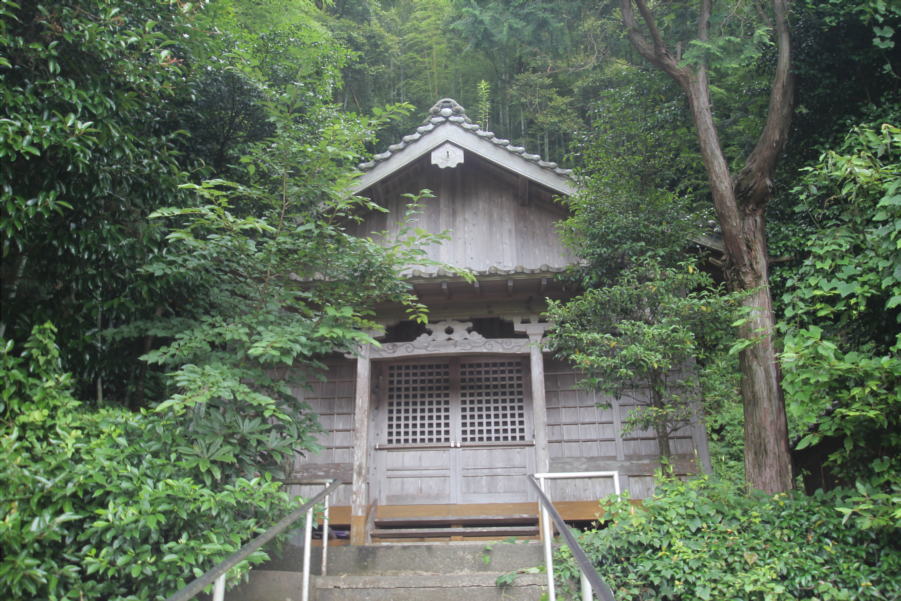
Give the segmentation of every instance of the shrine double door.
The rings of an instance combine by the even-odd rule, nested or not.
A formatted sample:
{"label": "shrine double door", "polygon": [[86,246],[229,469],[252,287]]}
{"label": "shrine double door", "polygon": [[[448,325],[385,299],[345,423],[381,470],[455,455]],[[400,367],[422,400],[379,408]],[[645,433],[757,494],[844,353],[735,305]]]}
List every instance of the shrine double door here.
{"label": "shrine double door", "polygon": [[378,505],[510,503],[535,500],[525,475],[534,472],[535,458],[528,359],[520,357],[457,357],[378,364],[374,393],[373,438],[374,442],[370,491]]}

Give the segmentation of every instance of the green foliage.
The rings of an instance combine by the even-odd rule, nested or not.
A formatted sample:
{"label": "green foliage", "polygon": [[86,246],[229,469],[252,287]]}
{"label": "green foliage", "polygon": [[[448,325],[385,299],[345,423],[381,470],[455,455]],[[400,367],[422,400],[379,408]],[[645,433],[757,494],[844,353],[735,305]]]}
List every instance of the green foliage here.
{"label": "green foliage", "polygon": [[489,82],[485,80],[481,80],[477,85],[477,96],[478,100],[476,106],[475,115],[475,120],[484,130],[490,130],[491,100],[491,86]]}
{"label": "green foliage", "polygon": [[33,325],[51,319],[60,326],[63,358],[80,386],[104,380],[125,384],[135,363],[121,360],[123,356],[137,357],[137,350],[102,339],[102,331],[111,324],[131,320],[136,313],[150,312],[159,290],[135,278],[135,266],[144,261],[160,239],[160,231],[142,220],[153,208],[174,201],[179,164],[174,145],[183,132],[171,126],[175,110],[184,99],[185,53],[177,41],[196,34],[189,22],[190,8],[174,1],[138,0],[124,6],[105,0],[4,2],[0,3],[0,195],[3,268],[1,334],[24,341]]}
{"label": "green foliage", "polygon": [[[12,342],[3,341],[0,369],[3,375],[0,437],[0,479],[4,484],[0,499],[0,595],[8,599],[89,600],[162,599],[236,549],[292,506],[279,484],[266,477],[243,478],[232,469],[211,487],[198,478],[204,461],[196,455],[203,436],[191,431],[184,419],[172,413],[136,414],[120,409],[86,410],[71,395],[71,378],[60,370],[60,355],[54,341],[55,328],[49,325],[36,327],[21,356],[12,353]],[[249,561],[256,563],[266,558],[261,552]]]}
{"label": "green foliage", "polygon": [[798,448],[816,443],[824,437],[839,437],[844,444],[832,458],[845,479],[867,472],[869,463],[880,457],[892,458],[896,472],[900,445],[898,416],[901,405],[901,372],[899,323],[901,311],[901,129],[886,122],[879,127],[856,127],[838,149],[824,153],[817,164],[810,168],[795,191],[800,199],[799,211],[805,211],[819,227],[807,242],[808,257],[787,282],[784,315],[785,348],[782,357],[786,398],[797,432],[805,434]]}
{"label": "green foliage", "polygon": [[[854,491],[839,490],[829,494],[819,492],[813,496],[746,494],[741,486],[703,477],[686,482],[671,480],[660,483],[654,495],[637,508],[626,496],[603,501],[605,529],[582,533],[580,543],[618,599],[684,601],[724,599],[772,601],[806,599],[828,601],[894,598],[901,587],[901,553],[893,526],[864,528],[844,519],[835,508],[853,497]],[[556,553],[562,562],[558,573],[566,598],[577,599],[578,571],[565,547]]]}
{"label": "green foliage", "polygon": [[274,136],[253,146],[242,159],[250,185],[216,180],[182,186],[198,194],[198,206],[160,209],[150,216],[173,221],[168,248],[144,268],[151,275],[180,281],[193,296],[177,314],[119,329],[119,336],[150,333],[166,342],[143,357],[148,362],[169,369],[175,392],[156,409],[185,412],[192,428],[206,443],[192,451],[202,460],[197,466],[206,483],[219,480],[229,464],[237,465],[245,475],[261,470],[280,475],[290,468],[295,452],[317,449],[309,433],[316,429],[315,421],[292,389],[306,384],[322,357],[334,352],[353,353],[359,344],[374,341],[365,331],[378,326],[367,318],[375,302],[393,300],[408,304],[414,312],[421,310],[407,286],[396,275],[403,266],[423,261],[417,242],[402,239],[386,249],[369,239],[352,236],[344,229],[358,211],[379,209],[364,199],[348,197],[344,191],[349,184],[347,165],[369,125],[338,114],[329,105],[311,106],[309,96],[291,88],[268,105]]}
{"label": "green foliage", "polygon": [[629,428],[656,430],[662,456],[669,456],[668,435],[690,421],[702,396],[692,365],[697,361],[702,371],[705,360],[723,352],[730,311],[730,299],[715,289],[709,276],[688,263],[670,269],[651,263],[644,263],[621,272],[617,279],[604,286],[593,288],[565,303],[550,302],[548,316],[556,324],[549,338],[550,348],[572,363],[585,375],[581,385],[619,396],[630,390],[648,390],[651,402],[629,417]]}

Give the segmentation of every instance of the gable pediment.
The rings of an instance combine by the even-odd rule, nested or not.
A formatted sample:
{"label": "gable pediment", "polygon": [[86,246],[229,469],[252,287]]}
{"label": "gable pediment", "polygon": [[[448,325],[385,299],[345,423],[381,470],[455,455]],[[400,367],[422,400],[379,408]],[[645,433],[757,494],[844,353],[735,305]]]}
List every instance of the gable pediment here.
{"label": "gable pediment", "polygon": [[[430,119],[416,131],[360,167],[363,173],[350,191],[368,196],[386,210],[362,215],[359,222],[348,226],[352,233],[380,240],[383,233],[388,245],[410,225],[434,234],[447,233],[450,239],[424,249],[429,259],[452,267],[468,269],[480,275],[555,273],[574,263],[576,258],[562,245],[555,224],[569,213],[555,198],[573,193],[575,185],[569,171],[496,137],[470,121],[457,103],[444,99],[432,107]],[[424,202],[409,222],[405,218],[410,200],[406,195],[415,195],[426,188],[436,197]],[[420,266],[407,275],[421,277],[438,277],[441,267]]]}
{"label": "gable pediment", "polygon": [[560,195],[571,195],[576,189],[569,170],[560,168],[556,163],[545,161],[538,155],[526,152],[525,148],[512,145],[509,140],[499,138],[492,132],[481,129],[479,125],[471,122],[460,105],[450,99],[443,99],[430,109],[430,118],[414,132],[388,148],[385,152],[375,155],[372,160],[359,166],[363,173],[350,190],[355,194],[362,192],[381,181],[399,172],[422,157],[448,145],[473,155],[513,174],[539,184]]}

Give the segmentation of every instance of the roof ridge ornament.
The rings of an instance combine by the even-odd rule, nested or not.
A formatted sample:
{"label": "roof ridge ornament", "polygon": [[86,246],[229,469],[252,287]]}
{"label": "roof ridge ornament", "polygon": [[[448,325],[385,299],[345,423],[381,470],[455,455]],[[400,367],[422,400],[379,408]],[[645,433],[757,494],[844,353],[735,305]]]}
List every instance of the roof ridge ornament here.
{"label": "roof ridge ornament", "polygon": [[[439,116],[447,118],[456,115],[466,117],[465,110],[461,105],[451,98],[444,98],[437,101],[429,111],[430,116]],[[469,122],[468,116],[465,121]],[[429,122],[428,118],[425,122]]]}

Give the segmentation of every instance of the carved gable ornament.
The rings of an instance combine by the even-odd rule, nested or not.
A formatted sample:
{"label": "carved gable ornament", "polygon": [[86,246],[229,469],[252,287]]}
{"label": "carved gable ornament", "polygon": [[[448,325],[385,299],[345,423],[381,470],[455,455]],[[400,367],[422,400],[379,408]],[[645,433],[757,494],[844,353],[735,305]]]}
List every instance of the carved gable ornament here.
{"label": "carved gable ornament", "polygon": [[446,142],[431,152],[431,164],[435,165],[440,168],[453,168],[464,162],[464,150],[450,142]]}

